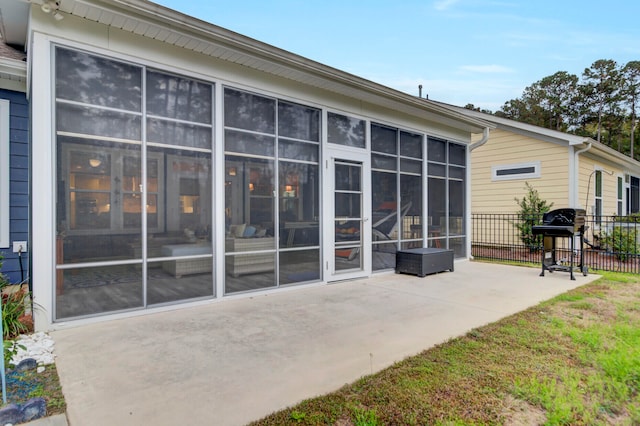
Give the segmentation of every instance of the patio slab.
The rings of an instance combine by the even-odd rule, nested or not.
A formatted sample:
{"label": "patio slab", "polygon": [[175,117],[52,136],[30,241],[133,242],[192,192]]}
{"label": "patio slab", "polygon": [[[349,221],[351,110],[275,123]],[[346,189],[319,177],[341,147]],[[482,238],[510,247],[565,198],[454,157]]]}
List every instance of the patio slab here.
{"label": "patio slab", "polygon": [[597,276],[576,274],[576,281],[570,281],[569,274],[560,272],[538,277],[539,269],[464,261],[455,264],[455,271],[420,278],[408,275],[380,274],[371,278],[223,301],[219,303],[85,325],[51,332],[56,344],[57,366],[68,406],[67,414],[70,426],[91,425],[241,425],[310,397],[325,393],[474,328],[497,320],[594,280]]}

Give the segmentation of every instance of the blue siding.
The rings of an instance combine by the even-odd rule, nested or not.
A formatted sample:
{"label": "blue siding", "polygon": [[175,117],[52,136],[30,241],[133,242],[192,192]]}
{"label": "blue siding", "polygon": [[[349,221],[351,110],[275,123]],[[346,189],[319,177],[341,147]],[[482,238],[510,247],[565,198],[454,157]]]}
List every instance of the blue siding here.
{"label": "blue siding", "polygon": [[[14,241],[30,241],[29,234],[29,147],[28,143],[29,137],[29,105],[24,93],[5,90],[0,90],[0,99],[6,99],[10,101],[10,204],[9,208],[10,214],[10,245]],[[12,252],[12,247],[7,248],[0,248],[0,253],[4,258],[1,272],[8,277],[10,282],[17,283],[21,280],[20,264],[18,256]],[[29,268],[29,252],[22,255],[23,277],[27,279]]]}

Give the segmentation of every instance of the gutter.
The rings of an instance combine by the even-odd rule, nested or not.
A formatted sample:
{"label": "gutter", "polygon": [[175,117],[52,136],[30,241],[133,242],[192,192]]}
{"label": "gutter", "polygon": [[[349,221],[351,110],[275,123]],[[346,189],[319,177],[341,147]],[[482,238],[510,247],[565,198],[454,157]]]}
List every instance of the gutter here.
{"label": "gutter", "polygon": [[470,145],[469,146],[469,151],[472,151],[477,148],[483,145],[488,141],[490,129],[489,127],[485,127],[483,131],[483,137],[478,141]]}
{"label": "gutter", "polygon": [[589,150],[592,146],[592,142],[587,142],[587,146],[584,148],[575,152],[575,156],[577,157],[579,155]]}

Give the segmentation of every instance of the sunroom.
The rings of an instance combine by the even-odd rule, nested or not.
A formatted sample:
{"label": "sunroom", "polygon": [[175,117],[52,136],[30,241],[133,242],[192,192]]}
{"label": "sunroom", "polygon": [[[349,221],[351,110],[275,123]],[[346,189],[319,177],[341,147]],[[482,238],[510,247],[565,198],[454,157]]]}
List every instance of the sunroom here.
{"label": "sunroom", "polygon": [[[473,133],[482,133],[489,125],[441,106],[356,77],[144,1],[133,10],[109,7],[66,1],[59,6],[66,19],[55,22],[33,6],[30,48],[33,158],[32,207],[33,263],[34,295],[45,308],[41,314],[49,326],[68,321],[141,312],[299,286],[365,277],[394,270],[396,250],[417,247],[450,248],[460,260],[468,257],[468,147]],[[178,19],[186,24],[177,28],[168,24]]]}

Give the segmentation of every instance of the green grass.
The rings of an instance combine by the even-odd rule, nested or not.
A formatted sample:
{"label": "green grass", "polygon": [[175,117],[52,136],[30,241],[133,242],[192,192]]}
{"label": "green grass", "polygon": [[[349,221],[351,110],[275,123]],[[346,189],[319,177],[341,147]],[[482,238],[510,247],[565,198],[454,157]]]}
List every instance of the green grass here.
{"label": "green grass", "polygon": [[376,374],[365,377],[330,394],[308,400],[253,423],[257,425],[315,424],[342,425],[455,425],[529,423],[555,425],[640,424],[640,275],[606,273],[596,282],[564,294],[533,308],[484,327],[472,330],[464,336],[449,341],[396,364]]}

